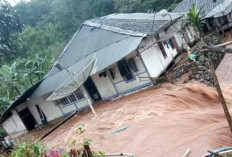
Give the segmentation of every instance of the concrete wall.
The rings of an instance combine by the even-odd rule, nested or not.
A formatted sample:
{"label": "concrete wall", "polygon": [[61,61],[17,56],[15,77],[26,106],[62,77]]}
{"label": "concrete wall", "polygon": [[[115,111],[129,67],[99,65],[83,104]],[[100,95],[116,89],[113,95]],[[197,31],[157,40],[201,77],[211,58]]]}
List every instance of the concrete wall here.
{"label": "concrete wall", "polygon": [[175,56],[176,56],[177,52],[176,50],[171,48],[171,47],[164,46],[165,49],[167,54],[167,58],[164,58],[158,44],[153,44],[157,41],[154,39],[147,38],[143,40],[139,47],[139,51],[146,67],[151,77],[158,77],[164,70],[172,61]]}
{"label": "concrete wall", "polygon": [[15,138],[27,132],[27,130],[25,126],[21,120],[19,116],[15,110],[12,110],[12,116],[10,117],[2,123],[2,125],[5,130],[11,137],[11,138]]}
{"label": "concrete wall", "polygon": [[106,77],[99,77],[99,73],[92,76],[92,78],[103,100],[107,100],[117,96],[123,95],[139,89],[149,85],[151,84],[151,80],[148,78],[144,79],[140,79],[140,77],[148,77],[149,75],[146,70],[140,57],[139,57],[137,52],[135,51],[126,57],[126,59],[130,59],[130,58],[134,57],[138,70],[137,72],[133,72],[134,76],[134,78],[133,80],[128,82],[124,80],[119,71],[117,64],[115,64],[108,68],[112,68],[113,69],[115,74],[115,78],[114,79],[112,78],[111,77],[108,70],[106,70],[107,74]]}
{"label": "concrete wall", "polygon": [[63,116],[63,115],[58,105],[57,106],[54,102],[50,101],[46,101],[47,97],[45,95],[44,97],[34,98],[36,99],[31,99],[28,101],[26,103],[28,107],[35,119],[36,119],[37,123],[41,123],[41,119],[38,112],[36,108],[36,105],[38,105],[41,109],[45,115],[48,121],[50,121],[60,117]]}
{"label": "concrete wall", "polygon": [[[117,90],[114,86],[109,75],[109,73],[107,70],[107,76],[105,77],[101,77],[100,79],[99,74],[99,73],[92,76],[92,79],[95,84],[97,89],[98,89],[99,93],[103,100],[104,99],[105,99],[119,95],[118,94]],[[115,65],[113,66],[111,67],[113,68],[117,66]]]}

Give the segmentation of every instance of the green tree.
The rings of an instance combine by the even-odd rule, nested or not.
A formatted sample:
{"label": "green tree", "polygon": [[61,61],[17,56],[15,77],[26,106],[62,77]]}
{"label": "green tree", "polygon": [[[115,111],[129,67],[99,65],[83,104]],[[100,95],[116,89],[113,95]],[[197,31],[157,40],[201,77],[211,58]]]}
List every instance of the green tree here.
{"label": "green tree", "polygon": [[137,12],[157,11],[159,11],[162,9],[166,9],[170,10],[174,9],[177,4],[183,0],[114,0],[115,4],[115,10],[118,12],[128,13]]}
{"label": "green tree", "polygon": [[26,0],[21,0],[14,8],[17,12],[18,16],[20,17],[24,25],[35,27],[37,24],[37,23],[41,21],[43,16],[47,14],[49,14],[51,4],[51,0],[31,0],[28,2],[24,1]]}
{"label": "green tree", "polygon": [[19,17],[15,11],[6,0],[0,0],[0,62],[3,62],[3,60],[7,60],[8,61],[15,57],[16,56],[18,52],[17,41],[18,40],[17,35],[21,30],[22,32],[23,25]]}

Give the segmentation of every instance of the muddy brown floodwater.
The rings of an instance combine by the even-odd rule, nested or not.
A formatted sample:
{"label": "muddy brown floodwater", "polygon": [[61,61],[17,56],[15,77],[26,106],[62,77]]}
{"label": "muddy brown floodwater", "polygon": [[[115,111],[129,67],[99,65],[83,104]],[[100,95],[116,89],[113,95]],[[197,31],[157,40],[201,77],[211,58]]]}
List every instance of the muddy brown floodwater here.
{"label": "muddy brown floodwater", "polygon": [[[232,140],[228,126],[220,103],[215,89],[198,83],[179,85],[178,86],[167,84],[158,89],[148,89],[119,99],[96,105],[95,104],[96,111],[100,119],[100,123],[98,124],[92,113],[88,110],[81,113],[71,119],[43,140],[49,147],[58,147],[68,149],[74,147],[75,143],[82,142],[87,138],[92,139],[91,148],[96,151],[100,150],[108,153],[123,152],[133,153],[137,157],[180,157],[189,147],[191,150],[191,157],[198,157],[210,150],[220,147],[232,145]],[[232,86],[228,86],[223,90],[230,109],[232,113],[232,96]],[[85,130],[82,134],[78,134],[78,127],[81,123],[85,124]],[[129,127],[123,131],[124,127]],[[121,128],[121,131],[117,132],[117,130]]]}
{"label": "muddy brown floodwater", "polygon": [[[96,151],[102,151],[107,153],[124,152],[132,153],[137,157],[180,157],[187,149],[191,149],[191,157],[198,157],[204,154],[208,151],[219,147],[232,146],[232,137],[215,89],[198,83],[190,83],[192,84],[176,85],[166,84],[158,89],[149,89],[115,100],[98,104],[94,106],[101,122],[98,123],[89,109],[79,113],[64,124],[43,140],[49,148],[59,148],[69,149],[75,147],[76,143],[82,142],[87,138],[92,139],[91,148]],[[227,102],[230,112],[232,112],[232,64],[231,66],[232,55],[227,54],[222,61],[217,70],[218,79],[223,88],[223,92]],[[85,131],[81,134],[78,133],[78,127],[81,123],[85,125]]]}

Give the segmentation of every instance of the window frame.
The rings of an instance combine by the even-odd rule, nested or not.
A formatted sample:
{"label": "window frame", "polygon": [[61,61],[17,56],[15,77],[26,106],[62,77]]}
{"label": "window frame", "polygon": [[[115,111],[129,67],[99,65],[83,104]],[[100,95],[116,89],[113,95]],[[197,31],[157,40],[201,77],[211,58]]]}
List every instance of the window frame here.
{"label": "window frame", "polygon": [[[131,79],[128,79],[126,75],[122,76],[121,74],[121,76],[126,83],[132,82],[132,81],[136,80],[136,78],[133,70],[130,65],[128,61],[130,59],[123,59],[125,60],[123,64],[125,65],[123,66],[127,66],[125,68],[130,71],[130,73],[132,77]],[[118,68],[119,70],[119,67]]]}
{"label": "window frame", "polygon": [[[75,90],[72,94],[69,94],[71,95],[65,97],[58,100],[56,100],[56,102],[58,105],[62,105],[63,107],[68,106],[73,104],[84,100],[85,99],[84,95],[80,89]],[[76,99],[75,100],[75,101],[72,100]]]}
{"label": "window frame", "polygon": [[164,47],[163,42],[158,42],[159,47],[161,51],[163,57],[165,60],[168,56],[166,52]]}

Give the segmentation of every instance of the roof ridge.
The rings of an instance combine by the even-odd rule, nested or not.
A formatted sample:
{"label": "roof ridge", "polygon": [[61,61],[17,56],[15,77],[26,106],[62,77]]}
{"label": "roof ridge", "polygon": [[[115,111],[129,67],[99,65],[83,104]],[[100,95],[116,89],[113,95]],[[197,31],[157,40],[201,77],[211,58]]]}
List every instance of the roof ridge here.
{"label": "roof ridge", "polygon": [[87,20],[82,24],[85,25],[98,28],[101,29],[102,29],[113,32],[123,34],[134,36],[143,37],[147,36],[148,34],[143,33],[139,32],[137,32],[130,30],[122,29],[118,27],[109,26],[107,25],[93,22],[89,21],[91,20]]}

